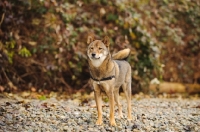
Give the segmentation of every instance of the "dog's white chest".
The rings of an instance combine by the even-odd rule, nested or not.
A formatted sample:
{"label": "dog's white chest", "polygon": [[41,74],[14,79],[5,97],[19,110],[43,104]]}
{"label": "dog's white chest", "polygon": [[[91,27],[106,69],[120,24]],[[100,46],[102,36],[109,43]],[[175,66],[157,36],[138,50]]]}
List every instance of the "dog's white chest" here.
{"label": "dog's white chest", "polygon": [[99,60],[93,60],[91,61],[93,66],[98,67],[102,64],[102,62],[99,58]]}
{"label": "dog's white chest", "polygon": [[92,64],[94,67],[98,67],[102,64],[106,57],[107,56],[101,56],[103,57],[99,57],[101,58],[96,60],[92,59],[91,60]]}

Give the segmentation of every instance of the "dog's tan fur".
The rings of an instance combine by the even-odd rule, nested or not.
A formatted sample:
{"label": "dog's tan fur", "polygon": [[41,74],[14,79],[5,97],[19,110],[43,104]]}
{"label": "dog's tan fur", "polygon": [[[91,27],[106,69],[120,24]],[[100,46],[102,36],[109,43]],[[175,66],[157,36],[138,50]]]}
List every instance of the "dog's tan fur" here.
{"label": "dog's tan fur", "polygon": [[122,50],[112,55],[112,59],[115,60],[123,60],[127,58],[129,54],[127,53],[130,53],[130,49],[127,48],[127,49]]}
{"label": "dog's tan fur", "polygon": [[[122,112],[122,107],[119,101],[119,90],[122,85],[123,90],[125,93],[127,101],[128,119],[130,120],[132,119],[131,112],[131,69],[130,64],[126,61],[122,60],[126,58],[127,58],[130,52],[130,49],[125,49],[113,55],[113,58],[111,55],[109,51],[109,39],[110,38],[106,37],[101,41],[102,40],[94,40],[93,36],[88,36],[87,43],[89,44],[87,52],[88,58],[89,67],[91,78],[91,82],[94,89],[95,99],[97,107],[98,115],[98,119],[96,123],[97,125],[101,125],[102,123],[102,92],[106,93],[109,99],[110,115],[110,125],[112,126],[116,126],[116,124],[114,116],[114,101],[115,101],[118,107],[119,113],[119,118],[123,117]],[[113,77],[108,80],[106,80],[100,81],[104,78],[107,78],[109,77]]]}

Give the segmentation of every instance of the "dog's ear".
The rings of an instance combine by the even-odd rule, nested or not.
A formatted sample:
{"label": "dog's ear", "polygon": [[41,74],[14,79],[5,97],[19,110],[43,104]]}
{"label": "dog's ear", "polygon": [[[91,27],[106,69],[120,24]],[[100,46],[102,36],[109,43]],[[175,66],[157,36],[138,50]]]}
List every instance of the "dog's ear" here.
{"label": "dog's ear", "polygon": [[105,45],[107,47],[109,47],[110,43],[108,35],[107,37],[106,35],[102,41]]}
{"label": "dog's ear", "polygon": [[87,39],[87,44],[89,44],[94,41],[94,36],[89,35]]}

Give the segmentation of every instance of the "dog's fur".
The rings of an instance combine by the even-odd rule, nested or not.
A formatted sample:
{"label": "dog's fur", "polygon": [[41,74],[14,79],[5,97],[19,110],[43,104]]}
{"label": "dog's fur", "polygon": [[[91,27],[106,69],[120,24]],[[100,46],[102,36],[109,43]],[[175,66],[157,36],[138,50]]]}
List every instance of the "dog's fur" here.
{"label": "dog's fur", "polygon": [[120,51],[112,56],[111,55],[109,51],[109,38],[106,36],[102,41],[100,40],[94,40],[93,36],[88,36],[87,42],[89,45],[87,51],[88,61],[89,65],[89,69],[91,77],[91,82],[94,89],[95,99],[97,107],[98,115],[98,119],[96,123],[97,125],[101,125],[102,123],[102,97],[101,93],[104,92],[106,93],[109,99],[110,115],[110,125],[112,126],[116,126],[116,123],[114,117],[114,101],[115,101],[118,107],[119,113],[119,118],[123,117],[122,112],[122,107],[119,101],[119,90],[121,85],[126,96],[127,101],[128,119],[130,120],[132,119],[131,112],[131,67],[130,65],[127,61],[123,60],[128,57],[130,53],[130,49],[125,49]]}

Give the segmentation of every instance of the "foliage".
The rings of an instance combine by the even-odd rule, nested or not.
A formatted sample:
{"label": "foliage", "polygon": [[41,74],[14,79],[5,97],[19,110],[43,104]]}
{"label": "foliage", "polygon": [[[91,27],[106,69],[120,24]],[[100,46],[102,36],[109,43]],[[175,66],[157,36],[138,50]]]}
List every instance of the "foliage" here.
{"label": "foliage", "polygon": [[[199,54],[199,35],[200,31],[199,26],[200,22],[198,18],[200,13],[198,2],[193,1],[189,1],[155,0],[150,1],[146,0],[137,1],[133,0],[111,0],[113,1],[97,0],[92,1],[86,0],[82,1],[52,0],[14,0],[5,0],[0,2],[0,12],[1,16],[0,27],[0,50],[7,55],[8,61],[0,63],[2,67],[0,71],[0,85],[3,85],[7,91],[12,90],[7,83],[10,81],[21,90],[35,88],[40,91],[46,89],[58,91],[69,91],[76,90],[88,87],[87,83],[89,78],[89,74],[87,66],[86,53],[87,46],[86,41],[87,35],[92,33],[97,38],[101,38],[106,35],[110,36],[111,46],[111,51],[115,52],[126,47],[131,48],[131,55],[128,61],[131,63],[133,74],[133,90],[146,90],[150,80],[156,77],[160,79],[171,80],[176,75],[179,81],[188,81],[184,79],[192,76],[196,69],[191,63],[195,62],[198,58]],[[165,64],[165,74],[163,74],[161,62]],[[183,60],[183,65],[177,60]],[[185,75],[179,75],[184,70]],[[192,69],[191,73],[186,72]],[[181,71],[177,68],[181,66]],[[174,68],[179,71],[175,72]],[[189,49],[184,52],[187,47]],[[171,73],[175,74],[171,77]],[[188,28],[193,29],[188,31]],[[183,58],[184,55],[187,59]]]}
{"label": "foliage", "polygon": [[161,49],[161,54],[160,61],[165,65],[164,69],[165,73],[163,75],[163,80],[168,81],[186,83],[200,83],[200,63],[199,59],[200,55],[200,27],[199,29],[200,21],[200,3],[196,1],[188,0],[190,1],[181,0],[177,1],[169,0],[164,0],[162,1],[158,0],[154,0],[143,6],[147,8],[151,8],[151,11],[143,10],[143,8],[140,9],[143,15],[144,24],[148,29],[149,32],[151,32],[153,37],[156,38],[157,42],[161,43],[162,48]]}

